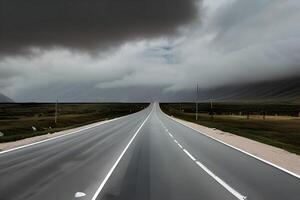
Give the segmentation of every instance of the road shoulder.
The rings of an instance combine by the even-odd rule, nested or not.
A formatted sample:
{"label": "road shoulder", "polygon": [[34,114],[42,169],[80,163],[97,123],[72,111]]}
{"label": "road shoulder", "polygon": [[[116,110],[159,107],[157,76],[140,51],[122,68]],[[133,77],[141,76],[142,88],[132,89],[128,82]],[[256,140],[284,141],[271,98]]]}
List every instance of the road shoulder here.
{"label": "road shoulder", "polygon": [[300,173],[300,156],[289,152],[282,149],[265,144],[256,141],[219,130],[210,128],[190,122],[179,119],[171,117],[176,121],[184,125],[194,129],[200,132],[218,140],[249,153],[260,158],[276,165],[299,175]]}
{"label": "road shoulder", "polygon": [[115,119],[107,120],[106,120],[90,124],[74,128],[57,132],[36,136],[15,141],[12,142],[0,143],[0,153],[8,150],[32,144],[37,142],[41,142],[57,137],[63,136],[68,134],[72,134],[73,132],[77,132],[83,129],[87,129],[106,123],[117,119],[119,118],[113,118]]}

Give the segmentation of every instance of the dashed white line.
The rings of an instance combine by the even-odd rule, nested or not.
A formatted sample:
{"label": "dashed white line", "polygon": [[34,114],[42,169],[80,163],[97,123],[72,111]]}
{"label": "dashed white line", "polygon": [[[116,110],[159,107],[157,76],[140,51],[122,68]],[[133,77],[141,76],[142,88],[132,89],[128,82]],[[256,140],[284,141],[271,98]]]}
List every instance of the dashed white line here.
{"label": "dashed white line", "polygon": [[80,198],[86,196],[86,194],[82,192],[76,192],[74,196],[76,198]]}
{"label": "dashed white line", "polygon": [[90,200],[96,200],[98,196],[102,190],[104,186],[113,172],[114,170],[117,166],[120,161],[131,144],[132,142],[140,131],[143,126],[148,119],[151,114],[153,110],[152,110],[147,117],[143,122],[129,142],[120,155],[104,179],[101,183],[97,190],[93,196],[94,197]]}
{"label": "dashed white line", "polygon": [[174,137],[169,131],[167,131],[170,137],[175,139],[172,140],[182,149],[184,153],[202,169],[216,181],[228,191],[239,200],[244,200],[248,198],[246,197],[241,194],[234,189],[224,181],[216,175],[205,166],[199,161],[197,161],[195,157],[187,150],[182,147],[182,146]]}
{"label": "dashed white line", "polygon": [[266,160],[259,157],[234,146],[226,143],[205,133],[187,125],[181,122],[177,121],[168,115],[164,113],[163,113],[164,115],[175,122],[180,124],[183,126],[193,130],[207,137],[216,141],[229,147],[247,155],[260,161],[278,169],[299,179],[300,179],[300,175],[286,169],[269,161]]}
{"label": "dashed white line", "polygon": [[183,147],[175,138],[174,141],[179,147],[183,149]]}
{"label": "dashed white line", "polygon": [[182,150],[194,161],[196,161],[196,159],[185,149]]}
{"label": "dashed white line", "polygon": [[248,197],[242,195],[231,187],[225,182],[217,176],[201,163],[198,161],[196,161],[197,165],[200,167],[207,173],[212,177],[220,184],[232,194],[240,200],[244,200]]}

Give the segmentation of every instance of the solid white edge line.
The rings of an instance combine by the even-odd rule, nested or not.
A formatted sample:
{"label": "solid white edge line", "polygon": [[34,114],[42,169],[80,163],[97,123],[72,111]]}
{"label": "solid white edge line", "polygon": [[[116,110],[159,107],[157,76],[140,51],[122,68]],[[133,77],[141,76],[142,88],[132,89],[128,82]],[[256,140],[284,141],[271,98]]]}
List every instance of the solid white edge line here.
{"label": "solid white edge line", "polygon": [[[185,154],[189,156],[189,158],[193,161],[209,175],[222,186],[234,196],[238,199],[241,200],[246,200],[247,198],[247,197],[242,195],[230,186],[227,183],[217,176],[200,162],[196,160],[196,159],[193,155],[188,152],[188,150],[184,149],[183,148],[179,142],[174,138],[174,142],[182,149]],[[168,132],[170,136],[173,135],[169,132]]]}
{"label": "solid white edge line", "polygon": [[[88,127],[82,128],[78,130],[67,133],[62,135],[56,136],[52,138],[47,139],[32,143],[21,146],[6,150],[2,151],[0,151],[0,155],[6,153],[17,150],[28,147],[39,144],[53,140],[63,137],[73,134],[90,129],[91,129],[104,124],[117,120],[122,118],[124,117],[120,117],[118,118],[117,118],[105,121],[99,122],[93,125],[88,125]],[[58,131],[57,133],[59,133]]]}
{"label": "solid white edge line", "polygon": [[194,161],[196,161],[195,157],[194,157],[185,149],[182,150]]}
{"label": "solid white edge line", "polygon": [[[202,162],[196,160],[196,158],[185,149],[183,149],[183,152],[192,160],[209,175],[214,179],[222,186],[238,199],[240,200],[244,200],[248,198],[247,197],[242,195],[230,186],[227,183],[217,176],[211,171],[201,163]],[[180,146],[181,146],[179,142],[175,139],[174,138],[174,142]]]}
{"label": "solid white edge line", "polygon": [[[299,179],[300,179],[300,175],[299,175],[284,168],[268,161],[254,155],[243,150],[226,143],[209,135],[194,128],[190,127],[186,125],[181,122],[177,121],[168,115],[163,112],[162,113],[175,122],[177,122],[178,123],[199,133],[214,140],[218,142],[234,149],[243,153],[260,161],[265,163],[282,171]],[[191,121],[190,123],[192,123]]]}
{"label": "solid white edge line", "polygon": [[148,114],[148,116],[147,117],[137,130],[134,135],[124,149],[112,167],[109,171],[105,178],[104,179],[101,183],[97,190],[93,196],[91,200],[96,200],[101,191],[116,167],[131,144],[132,142],[135,138],[139,132],[150,116],[153,110]]}
{"label": "solid white edge line", "polygon": [[212,177],[221,185],[232,194],[237,198],[240,200],[244,200],[248,198],[247,197],[242,195],[231,187],[225,182],[217,176],[201,163],[202,162],[196,161],[197,165],[200,167],[208,174]]}

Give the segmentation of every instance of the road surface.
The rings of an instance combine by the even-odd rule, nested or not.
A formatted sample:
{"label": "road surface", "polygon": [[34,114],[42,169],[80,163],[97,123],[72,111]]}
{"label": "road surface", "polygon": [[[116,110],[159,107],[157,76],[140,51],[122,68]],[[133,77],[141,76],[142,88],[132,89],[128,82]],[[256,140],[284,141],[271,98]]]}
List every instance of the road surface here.
{"label": "road surface", "polygon": [[258,200],[295,200],[300,198],[300,179],[232,148],[220,143],[174,121],[160,111],[158,104],[151,104],[147,109],[103,124],[95,127],[37,144],[7,152],[0,153],[0,200],[118,200],[208,200],[212,199],[221,200],[249,199]]}

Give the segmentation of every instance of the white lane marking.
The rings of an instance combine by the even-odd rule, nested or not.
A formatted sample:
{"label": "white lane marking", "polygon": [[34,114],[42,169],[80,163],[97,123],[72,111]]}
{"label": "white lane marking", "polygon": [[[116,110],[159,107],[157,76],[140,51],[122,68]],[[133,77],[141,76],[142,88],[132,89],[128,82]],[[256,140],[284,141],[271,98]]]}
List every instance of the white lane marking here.
{"label": "white lane marking", "polygon": [[179,142],[178,145],[182,150],[183,148],[183,147]]}
{"label": "white lane marking", "polygon": [[118,164],[129,147],[137,135],[140,131],[143,126],[150,116],[153,110],[152,110],[144,121],[135,133],[134,135],[129,142],[120,155],[112,167],[109,171],[108,173],[102,182],[93,196],[94,197],[90,200],[96,200],[96,199],[102,190],[104,186],[113,172],[115,168],[116,168]]}
{"label": "white lane marking", "polygon": [[76,197],[74,198],[78,198],[86,196],[86,194],[82,192],[76,192],[74,196]]}
{"label": "white lane marking", "polygon": [[182,150],[194,161],[196,161],[195,157],[194,157],[185,149]]}
{"label": "white lane marking", "polygon": [[299,175],[284,168],[268,161],[261,158],[243,150],[226,143],[218,139],[214,138],[206,133],[200,131],[194,128],[188,126],[182,123],[177,121],[166,114],[164,112],[163,114],[175,122],[181,124],[181,125],[191,129],[201,134],[218,142],[234,149],[238,151],[256,159],[273,167],[278,169],[282,171],[299,179],[300,179],[300,175]]}
{"label": "white lane marking", "polygon": [[174,138],[174,136],[170,133],[168,131],[169,136],[172,138]]}
{"label": "white lane marking", "polygon": [[[172,140],[182,149],[182,150],[185,154],[201,168],[209,175],[215,180],[228,191],[238,199],[240,200],[244,200],[248,198],[247,197],[242,195],[230,186],[227,183],[217,176],[200,162],[196,160],[196,158],[190,153],[185,149],[184,150],[181,144],[175,139]],[[171,136],[170,132],[169,135]]]}
{"label": "white lane marking", "polygon": [[117,118],[105,121],[99,122],[94,125],[89,126],[72,132],[61,135],[51,138],[47,139],[32,143],[18,147],[10,149],[4,151],[0,151],[0,154],[2,154],[17,150],[28,147],[39,144],[53,140],[63,137],[73,134],[90,129],[91,129],[104,124],[117,120],[122,118],[124,117],[120,117],[118,118]]}
{"label": "white lane marking", "polygon": [[201,163],[198,161],[196,161],[197,165],[200,167],[207,173],[212,177],[227,190],[236,197],[240,200],[244,200],[248,198],[247,197],[242,195],[231,187],[225,182],[217,176]]}
{"label": "white lane marking", "polygon": [[183,149],[183,147],[175,138],[174,141],[179,147]]}

